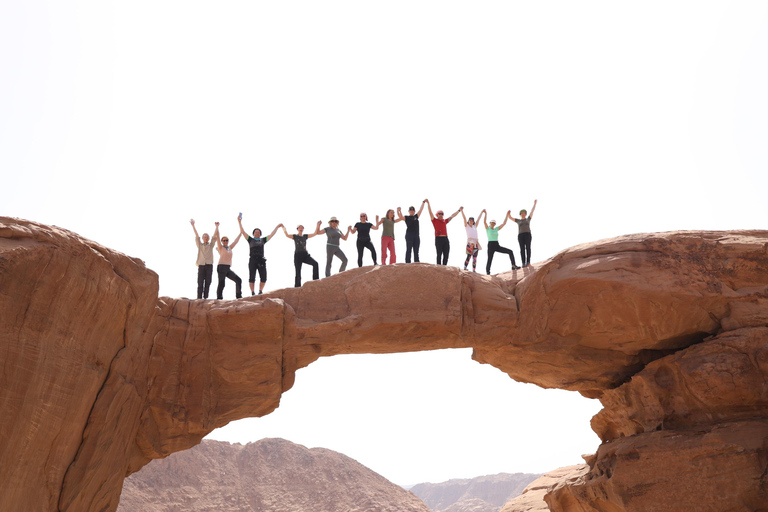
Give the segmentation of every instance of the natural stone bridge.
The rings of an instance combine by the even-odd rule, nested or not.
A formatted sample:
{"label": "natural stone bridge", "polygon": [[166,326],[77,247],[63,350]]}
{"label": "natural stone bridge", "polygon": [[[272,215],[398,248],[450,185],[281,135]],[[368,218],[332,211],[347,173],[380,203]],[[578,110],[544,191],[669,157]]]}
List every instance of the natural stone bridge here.
{"label": "natural stone bridge", "polygon": [[296,370],[323,356],[351,353],[382,353],[472,347],[474,360],[494,365],[515,380],[576,391],[601,400],[605,407],[591,423],[604,442],[589,461],[589,471],[546,495],[551,511],[768,510],[768,231],[686,232],[633,235],[571,248],[533,269],[489,277],[426,264],[367,267],[255,298],[232,301],[200,301],[157,297],[158,279],[143,263],[58,228],[0,216],[0,355],[3,367],[0,394],[0,511],[115,511],[124,477],[156,458],[193,446],[214,429],[239,418],[266,415],[278,406],[281,394],[292,386]]}

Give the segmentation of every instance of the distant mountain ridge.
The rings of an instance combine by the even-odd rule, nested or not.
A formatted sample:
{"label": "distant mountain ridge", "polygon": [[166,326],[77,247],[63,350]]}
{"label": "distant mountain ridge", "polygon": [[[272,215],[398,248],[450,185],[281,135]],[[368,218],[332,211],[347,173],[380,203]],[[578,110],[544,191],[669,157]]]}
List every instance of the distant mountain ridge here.
{"label": "distant mountain ridge", "polygon": [[385,512],[430,512],[428,507],[414,495],[343,454],[321,448],[309,449],[282,439],[265,439],[244,445],[208,440],[189,450],[175,453],[165,459],[155,460],[125,480],[117,512]]}
{"label": "distant mountain ridge", "polygon": [[433,512],[498,512],[505,503],[522,493],[527,485],[542,475],[537,474],[517,473],[513,474],[502,473],[494,475],[483,476],[471,479],[454,479],[440,483],[422,483],[411,487],[410,491],[423,500]]}

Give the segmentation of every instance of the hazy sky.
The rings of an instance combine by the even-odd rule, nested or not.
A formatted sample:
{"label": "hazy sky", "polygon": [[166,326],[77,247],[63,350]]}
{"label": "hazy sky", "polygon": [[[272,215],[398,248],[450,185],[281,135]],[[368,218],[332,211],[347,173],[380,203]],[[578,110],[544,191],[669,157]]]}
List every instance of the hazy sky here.
{"label": "hazy sky", "polygon": [[[691,229],[765,228],[768,223],[765,195],[768,177],[768,3],[760,1],[586,2],[324,1],[134,2],[25,0],[0,4],[0,165],[3,187],[0,214],[61,226],[142,260],[159,275],[161,295],[194,298],[196,289],[195,246],[189,219],[194,216],[202,233],[221,220],[223,234],[235,238],[237,212],[243,212],[245,228],[306,225],[335,216],[347,227],[364,210],[372,217],[394,207],[417,205],[426,197],[449,213],[463,205],[472,216],[485,207],[494,218],[539,203],[532,225],[534,263],[576,244],[628,233]],[[341,451],[400,484],[514,471],[540,472],[576,462],[599,444],[588,423],[600,404],[575,394],[515,383],[494,368],[471,361],[469,350],[404,355],[334,357],[298,371],[296,383],[273,416],[236,422],[211,437],[244,443],[268,436]],[[270,290],[293,285],[292,243],[281,235],[266,246]],[[452,265],[462,264],[465,233],[459,221],[449,226]],[[433,262],[434,247],[430,224],[422,221],[422,261]],[[248,255],[245,242],[235,252],[233,269],[246,279]],[[499,240],[518,254],[515,226],[506,227]],[[324,266],[324,240],[310,240],[309,251]],[[404,225],[396,225],[397,259],[404,261]],[[353,263],[357,257],[352,239],[341,246]],[[508,269],[498,254],[494,271]],[[231,282],[224,297],[235,297]]]}

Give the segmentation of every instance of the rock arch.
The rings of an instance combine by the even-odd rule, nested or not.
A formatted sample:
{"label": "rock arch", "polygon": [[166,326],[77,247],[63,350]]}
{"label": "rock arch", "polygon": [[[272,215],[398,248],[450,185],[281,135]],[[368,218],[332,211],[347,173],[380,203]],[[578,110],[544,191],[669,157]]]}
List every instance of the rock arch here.
{"label": "rock arch", "polygon": [[[603,402],[605,409],[591,423],[603,441],[585,476],[548,494],[550,510],[683,510],[692,498],[706,503],[700,510],[758,510],[767,499],[768,408],[768,231],[686,232],[632,235],[575,247],[529,270],[488,277],[422,263],[357,269],[296,288],[238,301],[200,301],[157,297],[157,276],[140,262],[61,229],[12,218],[0,218],[0,310],[3,316],[0,346],[3,363],[0,429],[0,510],[110,511],[116,509],[123,478],[151,460],[195,445],[212,430],[238,418],[266,415],[278,406],[281,394],[293,385],[295,371],[320,357],[348,353],[377,353],[472,347],[474,360],[494,365],[516,380],[577,391]],[[725,462],[740,482],[714,493],[725,477],[711,468]],[[687,476],[685,490],[675,485],[674,475]]]}

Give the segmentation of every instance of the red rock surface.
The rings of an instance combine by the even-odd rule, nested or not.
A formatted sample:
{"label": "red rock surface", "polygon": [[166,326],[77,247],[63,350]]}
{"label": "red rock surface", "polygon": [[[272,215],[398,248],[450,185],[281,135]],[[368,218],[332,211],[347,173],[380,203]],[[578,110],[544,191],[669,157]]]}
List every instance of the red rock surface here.
{"label": "red rock surface", "polygon": [[265,439],[244,445],[206,440],[189,450],[174,454],[164,459],[153,461],[139,472],[126,478],[117,512],[167,512],[177,510],[187,512],[296,512],[338,511],[361,512],[429,512],[429,508],[414,495],[346,456],[330,450],[319,448],[310,449],[281,439]]}
{"label": "red rock surface", "polygon": [[[473,346],[475,360],[496,366],[516,380],[571,390],[602,399],[607,408],[592,424],[604,441],[582,486],[566,485],[571,502],[549,493],[551,510],[638,510],[667,496],[658,483],[643,493],[644,478],[674,464],[658,456],[675,457],[669,439],[684,439],[688,455],[698,461],[685,475],[697,483],[678,487],[679,503],[701,498],[708,481],[722,483],[713,473],[722,452],[730,469],[753,485],[728,487],[719,503],[732,503],[732,507],[696,510],[748,510],[757,498],[767,501],[763,452],[766,381],[763,351],[768,303],[768,232],[686,232],[632,235],[574,247],[531,269],[487,277],[426,263],[357,269],[265,296],[234,301],[195,301],[157,297],[157,276],[137,261],[62,229],[0,217],[0,352],[3,362],[0,431],[0,510],[115,511],[124,477],[153,460],[196,445],[208,432],[235,419],[268,414],[278,405],[281,393],[293,385],[295,371],[322,356],[347,353],[381,353]],[[642,448],[638,458],[621,457],[621,442]],[[743,436],[733,445],[728,428]]]}

